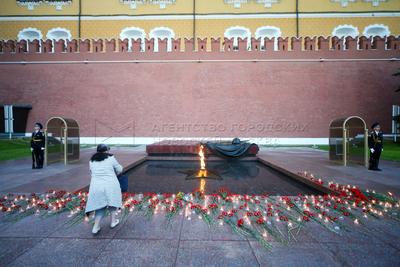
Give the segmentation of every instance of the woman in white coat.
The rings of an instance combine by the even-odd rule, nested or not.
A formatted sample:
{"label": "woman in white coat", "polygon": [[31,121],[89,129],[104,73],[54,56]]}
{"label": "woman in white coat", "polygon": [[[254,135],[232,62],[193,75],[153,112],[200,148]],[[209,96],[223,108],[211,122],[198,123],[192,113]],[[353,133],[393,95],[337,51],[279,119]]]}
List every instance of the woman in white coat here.
{"label": "woman in white coat", "polygon": [[97,152],[91,158],[89,164],[91,175],[91,180],[89,190],[88,198],[85,211],[87,214],[95,210],[95,222],[92,231],[93,234],[97,234],[100,230],[100,224],[108,206],[111,213],[111,223],[110,227],[113,228],[119,224],[119,220],[116,217],[118,208],[122,207],[122,197],[121,190],[117,175],[121,173],[123,169],[121,165],[117,161],[113,155],[109,153],[109,149],[107,145],[103,144],[99,144],[97,147]]}

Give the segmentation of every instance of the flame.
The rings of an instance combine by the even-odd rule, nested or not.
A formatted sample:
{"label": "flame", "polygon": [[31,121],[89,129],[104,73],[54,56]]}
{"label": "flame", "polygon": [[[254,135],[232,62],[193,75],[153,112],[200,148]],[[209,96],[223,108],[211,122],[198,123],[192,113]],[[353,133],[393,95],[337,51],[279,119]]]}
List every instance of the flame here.
{"label": "flame", "polygon": [[205,170],[206,168],[205,160],[204,151],[204,146],[202,145],[200,145],[200,149],[198,154],[200,157],[200,163],[201,167],[200,168],[201,170]]}
{"label": "flame", "polygon": [[204,178],[208,176],[207,174],[207,170],[205,169],[200,169],[197,174],[197,178]]}
{"label": "flame", "polygon": [[201,179],[200,182],[200,188],[199,188],[202,193],[206,192],[205,191],[206,181],[205,179]]}
{"label": "flame", "polygon": [[[197,178],[198,177],[207,177],[207,172],[206,168],[204,150],[204,146],[202,145],[200,145],[200,149],[198,154],[200,157],[200,169],[198,172]],[[201,179],[200,182],[200,188],[199,188],[202,193],[204,193],[205,189],[206,182],[205,179]]]}

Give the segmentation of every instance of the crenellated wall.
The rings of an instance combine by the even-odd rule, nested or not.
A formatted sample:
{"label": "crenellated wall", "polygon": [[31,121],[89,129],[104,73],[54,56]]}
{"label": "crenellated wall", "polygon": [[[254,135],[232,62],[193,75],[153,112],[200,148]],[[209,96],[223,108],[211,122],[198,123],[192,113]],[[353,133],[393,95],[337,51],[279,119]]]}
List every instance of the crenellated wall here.
{"label": "crenellated wall", "polygon": [[280,38],[276,41],[266,39],[264,44],[265,50],[260,50],[260,40],[251,39],[251,51],[247,46],[247,40],[239,40],[237,48],[233,48],[233,40],[197,39],[197,50],[193,51],[193,39],[172,40],[172,51],[167,52],[167,40],[159,40],[159,52],[154,52],[154,40],[145,40],[145,50],[141,53],[141,42],[132,40],[132,51],[129,53],[129,40],[72,40],[66,43],[59,41],[54,44],[51,40],[26,42],[4,41],[0,43],[0,103],[11,104],[32,104],[32,109],[29,116],[29,126],[36,121],[45,122],[50,116],[64,116],[76,119],[81,127],[81,134],[85,137],[137,137],[152,138],[175,137],[232,137],[327,138],[329,122],[338,117],[357,115],[365,118],[368,124],[379,120],[387,134],[391,131],[391,105],[400,103],[400,94],[394,92],[400,82],[392,75],[400,66],[400,39],[392,36],[386,39],[376,38],[372,40],[365,37],[342,40],[335,37],[296,38]]}
{"label": "crenellated wall", "polygon": [[[94,54],[99,57],[104,54],[117,56],[126,55],[130,58],[138,58],[145,57],[150,54],[157,56],[164,53],[171,54],[172,57],[178,57],[181,55],[191,55],[196,58],[204,53],[202,52],[209,52],[214,54],[220,54],[228,52],[235,53],[240,53],[250,58],[254,55],[258,57],[268,57],[277,52],[282,56],[282,52],[288,52],[287,55],[291,57],[294,53],[303,52],[305,57],[310,56],[310,52],[327,53],[341,51],[343,55],[355,52],[362,56],[362,52],[374,53],[377,52],[398,53],[400,49],[400,37],[390,36],[386,38],[376,37],[370,38],[363,36],[356,38],[348,37],[344,38],[332,37],[324,37],[307,37],[303,38],[289,37],[284,38],[280,37],[276,40],[274,38],[261,40],[253,38],[248,42],[247,38],[244,39],[238,38],[237,47],[234,47],[234,39],[208,38],[197,38],[196,45],[194,39],[158,39],[158,51],[154,50],[155,39],[144,39],[144,44],[142,47],[142,40],[115,39],[105,40],[100,39],[64,40],[55,41],[51,40],[36,40],[30,41],[0,40],[0,59],[19,59],[23,56],[38,55],[58,57],[62,56],[66,58],[74,54]],[[171,42],[169,51],[167,42]],[[40,57],[33,57],[29,59],[40,59]],[[340,55],[336,53],[335,56]]]}

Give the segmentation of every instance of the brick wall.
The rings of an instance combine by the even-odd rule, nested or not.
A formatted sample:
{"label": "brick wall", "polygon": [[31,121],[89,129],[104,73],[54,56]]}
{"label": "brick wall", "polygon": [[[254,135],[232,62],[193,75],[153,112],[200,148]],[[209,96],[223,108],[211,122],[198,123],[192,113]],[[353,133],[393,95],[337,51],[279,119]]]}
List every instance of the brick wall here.
{"label": "brick wall", "polygon": [[[234,136],[249,137],[328,137],[329,121],[339,117],[357,115],[366,119],[368,125],[375,121],[380,121],[385,132],[391,131],[391,105],[400,103],[400,93],[393,93],[400,81],[391,75],[400,67],[400,61],[389,60],[400,55],[399,47],[385,48],[385,42],[369,47],[362,40],[348,43],[347,51],[337,46],[334,39],[329,38],[318,43],[315,37],[312,50],[305,40],[284,47],[280,41],[279,51],[244,51],[217,51],[141,53],[104,52],[52,53],[15,53],[4,50],[0,57],[0,102],[8,104],[32,104],[28,122],[30,126],[36,121],[45,122],[51,115],[75,118],[81,126],[81,136],[127,136],[148,137],[230,137]],[[94,42],[90,42],[86,49],[92,51]]]}

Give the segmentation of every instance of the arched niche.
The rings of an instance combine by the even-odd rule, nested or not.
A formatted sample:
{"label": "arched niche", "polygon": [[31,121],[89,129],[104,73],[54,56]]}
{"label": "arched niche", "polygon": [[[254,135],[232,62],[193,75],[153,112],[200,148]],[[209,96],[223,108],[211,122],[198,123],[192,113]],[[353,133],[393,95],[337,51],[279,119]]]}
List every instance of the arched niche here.
{"label": "arched niche", "polygon": [[62,162],[66,165],[71,162],[78,161],[80,156],[80,144],[79,125],[76,120],[68,118],[58,117],[52,117],[47,121],[45,129],[46,144],[45,155],[45,165],[58,162]]}
{"label": "arched niche", "polygon": [[67,41],[71,40],[72,38],[72,36],[71,31],[65,28],[61,28],[57,27],[59,28],[54,28],[49,30],[46,36],[46,38],[53,41],[53,53],[54,51],[55,42],[59,41],[60,40],[64,40],[64,44],[66,48],[67,46]]}
{"label": "arched niche", "polygon": [[365,122],[361,117],[355,116],[351,116],[349,117],[336,119],[331,122],[329,128],[329,156],[330,160],[339,161],[345,166],[350,162],[364,165],[368,168],[368,130]]}
{"label": "arched niche", "polygon": [[373,25],[368,25],[364,30],[363,35],[369,37],[373,37],[378,36],[383,38],[390,35],[390,31],[388,26],[381,24],[371,24]]}
{"label": "arched niche", "polygon": [[19,32],[17,37],[18,41],[23,40],[30,41],[37,40],[41,40],[43,37],[42,32],[36,28],[24,28]]}
{"label": "arched niche", "polygon": [[260,38],[260,48],[265,50],[264,43],[265,38],[270,38],[268,39],[274,38],[274,50],[278,50],[278,38],[282,36],[281,30],[280,28],[273,26],[264,26],[257,28],[257,29],[255,33],[255,38],[258,39]]}
{"label": "arched niche", "polygon": [[352,25],[347,25],[347,24],[345,25],[340,25],[334,28],[334,29],[332,32],[332,36],[336,36],[340,38],[345,38],[349,36],[353,38],[355,38],[359,36],[359,33],[358,28]]}
{"label": "arched niche", "polygon": [[225,37],[229,39],[233,38],[233,45],[234,49],[238,49],[238,38],[244,39],[247,38],[247,49],[250,50],[251,46],[251,32],[248,28],[240,26],[234,26],[225,30],[224,34],[224,38]]}
{"label": "arched niche", "polygon": [[144,30],[140,28],[136,27],[127,27],[122,30],[120,34],[120,39],[122,40],[127,39],[129,40],[128,45],[128,50],[131,51],[132,51],[132,40],[141,40],[141,51],[145,51],[145,42],[146,34]]}
{"label": "arched niche", "polygon": [[175,34],[173,30],[171,28],[165,27],[159,27],[151,30],[149,36],[150,38],[154,38],[154,52],[158,52],[159,50],[159,38],[160,40],[164,39],[167,39],[167,51],[172,51],[172,39],[175,38]]}

